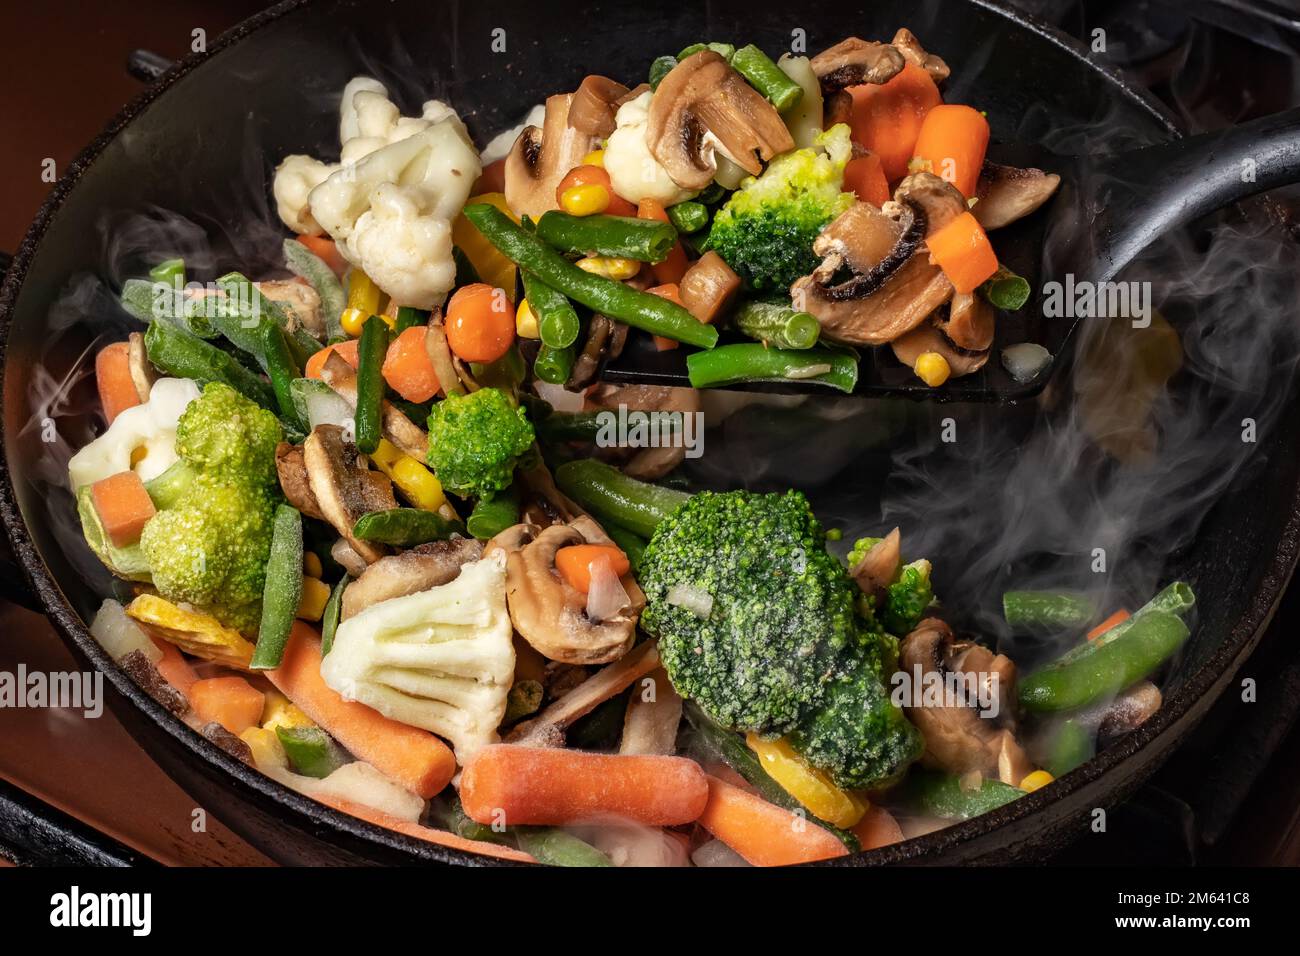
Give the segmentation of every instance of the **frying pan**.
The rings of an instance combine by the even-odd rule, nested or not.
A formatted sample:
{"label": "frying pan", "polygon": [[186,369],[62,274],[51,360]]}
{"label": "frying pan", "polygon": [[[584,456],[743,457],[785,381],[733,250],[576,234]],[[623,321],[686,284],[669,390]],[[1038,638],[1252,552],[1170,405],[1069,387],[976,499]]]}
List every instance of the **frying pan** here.
{"label": "frying pan", "polygon": [[[1052,125],[1106,119],[1144,142],[1178,136],[1174,123],[1143,93],[1089,57],[1078,43],[991,0],[919,4],[912,0],[876,0],[856,11],[845,5],[759,16],[752,2],[714,2],[669,15],[662,5],[589,2],[544,17],[534,2],[435,4],[420,0],[386,3],[292,0],[253,18],[213,43],[208,54],[179,63],[117,117],[59,181],[24,241],[0,293],[4,460],[0,475],[0,509],[19,571],[34,596],[83,665],[104,671],[113,709],[147,750],[198,802],[270,856],[289,863],[490,862],[376,828],[287,791],[216,748],[162,709],[121,672],[88,634],[86,624],[111,581],[56,529],[73,512],[71,496],[48,479],[41,416],[53,417],[59,435],[77,447],[92,436],[92,416],[35,407],[31,398],[41,367],[62,381],[96,338],[120,339],[130,327],[122,314],[103,307],[53,328],[48,311],[71,276],[109,271],[98,230],[105,216],[158,207],[179,211],[208,228],[223,269],[271,266],[237,260],[223,226],[264,205],[271,166],[289,152],[329,155],[336,146],[333,104],[346,80],[360,71],[378,74],[409,110],[430,95],[455,103],[479,138],[515,123],[526,108],[556,89],[572,88],[589,71],[622,77],[659,54],[702,38],[742,37],[772,51],[787,47],[794,29],[806,31],[807,49],[814,52],[850,33],[878,38],[905,24],[955,67],[955,98],[970,97],[987,110],[995,136],[1037,141]],[[1004,862],[1036,859],[1084,831],[1093,809],[1117,803],[1151,773],[1205,713],[1252,649],[1292,574],[1300,529],[1299,407],[1290,402],[1277,428],[1260,440],[1257,467],[1207,516],[1193,544],[1174,558],[1168,573],[1192,581],[1202,614],[1159,713],[1136,732],[1053,784],[990,814],[905,843],[837,863]],[[492,30],[505,26],[506,54],[491,53]]]}

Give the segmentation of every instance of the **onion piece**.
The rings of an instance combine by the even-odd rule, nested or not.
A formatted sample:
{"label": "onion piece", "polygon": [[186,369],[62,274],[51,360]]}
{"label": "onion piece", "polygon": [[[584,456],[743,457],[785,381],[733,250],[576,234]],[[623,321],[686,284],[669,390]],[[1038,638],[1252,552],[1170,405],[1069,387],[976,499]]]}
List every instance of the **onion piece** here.
{"label": "onion piece", "polygon": [[128,616],[120,603],[106,598],[90,624],[90,633],[115,661],[119,661],[135,651],[140,651],[152,663],[156,664],[163,657],[163,653],[153,642],[136,621]]}
{"label": "onion piece", "polygon": [[713,604],[713,596],[708,592],[688,585],[676,584],[669,589],[665,599],[668,604],[685,608],[701,618],[706,618],[710,616]]}
{"label": "onion piece", "polygon": [[463,395],[466,391],[456,370],[445,331],[441,325],[431,321],[426,330],[425,344],[427,353],[435,372],[436,377],[445,394]]}
{"label": "onion piece", "polygon": [[1016,382],[1027,382],[1033,380],[1050,362],[1053,356],[1047,349],[1036,343],[1019,343],[1003,349],[1001,356],[1003,366]]}
{"label": "onion piece", "polygon": [[584,405],[585,397],[582,392],[574,392],[566,390],[563,385],[545,382],[538,380],[533,383],[537,395],[553,407],[555,411],[566,413],[574,413],[582,411]]}
{"label": "onion piece", "polygon": [[691,855],[691,861],[698,867],[716,868],[721,867],[747,867],[751,865],[738,853],[720,840],[715,839],[701,845]]}
{"label": "onion piece", "polygon": [[615,616],[624,608],[631,604],[631,598],[614,569],[612,562],[608,556],[602,555],[589,563],[590,580],[587,597],[586,610],[587,617],[594,622],[600,622]]}
{"label": "onion piece", "polygon": [[307,394],[305,402],[307,410],[309,426],[312,431],[321,424],[335,425],[344,429],[346,435],[354,434],[354,410],[349,402],[333,390],[313,389]]}

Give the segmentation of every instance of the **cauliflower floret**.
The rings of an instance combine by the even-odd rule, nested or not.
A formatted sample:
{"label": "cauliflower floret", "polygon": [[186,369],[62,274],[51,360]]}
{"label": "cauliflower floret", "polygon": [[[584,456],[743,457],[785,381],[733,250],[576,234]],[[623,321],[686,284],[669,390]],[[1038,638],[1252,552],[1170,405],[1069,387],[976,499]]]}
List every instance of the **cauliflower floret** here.
{"label": "cauliflower floret", "polygon": [[427,301],[430,297],[443,294],[454,285],[456,268],[452,254],[451,224],[445,219],[422,215],[419,206],[405,190],[393,184],[381,184],[372,195],[370,208],[357,221],[349,246],[368,276],[399,302]]}
{"label": "cauliflower floret", "polygon": [[358,75],[350,80],[345,86],[341,94],[339,134],[340,144],[345,144],[350,140],[362,135],[360,128],[360,119],[356,101],[357,94],[362,92],[377,93],[387,99],[387,89],[381,82],[372,77]]}
{"label": "cauliflower floret", "polygon": [[73,490],[127,470],[134,470],[144,482],[160,475],[177,460],[176,433],[179,420],[187,405],[200,395],[197,383],[189,379],[160,378],[152,385],[149,401],[122,411],[105,432],[74,455],[69,462],[69,483]]}
{"label": "cauliflower floret", "polygon": [[616,193],[630,202],[637,203],[644,199],[656,200],[666,207],[693,198],[697,193],[680,188],[653,155],[647,144],[648,113],[653,93],[648,91],[622,105],[616,115],[616,129],[609,137],[604,154],[604,165]]}
{"label": "cauliflower floret", "polygon": [[309,194],[319,185],[340,168],[339,164],[327,164],[305,155],[295,154],[286,157],[275,170],[272,189],[280,219],[297,234],[319,235],[323,230],[310,213]]}
{"label": "cauliflower floret", "polygon": [[506,604],[504,552],[464,565],[457,579],[425,591],[376,603],[338,625],[332,650],[323,660],[320,673],[327,684],[347,699],[359,701],[396,720],[431,731],[451,741],[461,764],[480,748],[497,740],[496,729],[503,717],[515,667],[511,624]]}

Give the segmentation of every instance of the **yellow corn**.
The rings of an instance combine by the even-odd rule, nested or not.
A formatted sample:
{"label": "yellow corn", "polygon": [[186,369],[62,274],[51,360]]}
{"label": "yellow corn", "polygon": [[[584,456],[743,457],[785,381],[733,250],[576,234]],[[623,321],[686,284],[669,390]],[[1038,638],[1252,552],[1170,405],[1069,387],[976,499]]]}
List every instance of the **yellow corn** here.
{"label": "yellow corn", "polygon": [[359,310],[367,315],[379,313],[382,293],[366,273],[354,267],[349,274],[347,297],[347,308]]}
{"label": "yellow corn", "polygon": [[[505,290],[508,298],[514,300],[516,266],[504,256],[461,214],[453,221],[452,232],[453,242],[468,258],[483,282]],[[491,204],[518,223],[518,218],[509,208],[502,193],[485,193],[470,198],[466,204],[486,203]]]}
{"label": "yellow corn", "polygon": [[274,730],[261,727],[249,727],[238,736],[250,749],[255,766],[263,770],[278,768],[287,769],[288,765],[287,757],[277,735]]}
{"label": "yellow corn", "polygon": [[1027,792],[1032,792],[1045,786],[1053,782],[1054,778],[1051,773],[1045,770],[1037,770],[1027,775],[1020,783],[1019,788]]}
{"label": "yellow corn", "polygon": [[418,461],[402,452],[385,439],[381,438],[375,451],[370,457],[379,469],[390,478],[412,505],[423,510],[438,511],[447,501],[440,482],[431,471]]}
{"label": "yellow corn", "polygon": [[620,281],[633,278],[640,271],[641,265],[639,261],[632,259],[598,256],[593,256],[580,259],[576,262],[577,266],[585,271],[609,279]]}
{"label": "yellow corn", "polygon": [[518,336],[522,338],[536,339],[540,337],[537,318],[526,299],[521,299],[516,314],[516,331]]}
{"label": "yellow corn", "polygon": [[938,387],[948,380],[951,370],[947,360],[938,352],[925,352],[917,358],[914,368],[915,374],[931,387]]}
{"label": "yellow corn", "polygon": [[809,766],[798,756],[785,738],[767,742],[751,732],[746,735],[746,743],[757,756],[763,769],[781,786],[813,815],[841,828],[848,828],[860,821],[869,805],[856,795],[837,788],[823,771]]}
{"label": "yellow corn", "polygon": [[576,185],[564,190],[560,196],[560,207],[570,215],[583,217],[603,213],[609,207],[611,199],[609,190],[599,183]]}
{"label": "yellow corn", "polygon": [[604,168],[604,149],[599,149],[588,153],[582,160],[582,165],[590,165]]}
{"label": "yellow corn", "polygon": [[316,578],[323,578],[323,569],[321,561],[317,554],[311,551],[305,551],[303,565],[305,575]]}
{"label": "yellow corn", "polygon": [[315,727],[316,725],[303,711],[277,690],[271,689],[266,691],[264,707],[260,722],[262,728],[274,731],[276,727],[294,728],[303,727]]}
{"label": "yellow corn", "polygon": [[302,591],[296,617],[308,621],[319,621],[323,614],[325,606],[330,596],[330,587],[318,578],[305,575],[302,582]]}
{"label": "yellow corn", "polygon": [[345,308],[341,314],[341,325],[345,333],[354,338],[360,336],[365,320],[369,317],[369,313],[357,308]]}

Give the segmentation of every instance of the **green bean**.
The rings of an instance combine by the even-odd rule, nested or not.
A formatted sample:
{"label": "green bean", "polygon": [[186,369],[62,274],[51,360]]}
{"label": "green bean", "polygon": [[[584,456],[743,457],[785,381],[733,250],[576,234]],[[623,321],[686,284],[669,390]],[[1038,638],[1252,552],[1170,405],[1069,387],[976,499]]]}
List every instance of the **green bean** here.
{"label": "green bean", "polygon": [[321,728],[308,726],[290,727],[280,725],[275,727],[275,731],[293,771],[299,774],[316,778],[324,778],[346,762],[345,756],[339,746]]}
{"label": "green bean", "polygon": [[419,309],[412,307],[400,306],[397,311],[394,328],[394,332],[398,334],[410,328],[425,326],[429,319],[430,313],[426,310]]}
{"label": "green bean", "polygon": [[169,375],[194,379],[200,383],[223,382],[262,407],[272,410],[278,408],[276,395],[269,385],[227,353],[179,327],[168,322],[154,320],[145,333],[146,352],[150,361]]}
{"label": "green bean", "polygon": [[445,518],[435,512],[410,507],[399,507],[363,514],[354,525],[351,533],[358,539],[407,548],[437,540],[444,540],[460,530],[460,525]]}
{"label": "green bean", "polygon": [[284,332],[272,322],[262,322],[258,328],[261,352],[265,359],[267,373],[276,396],[281,418],[295,429],[301,430],[305,428],[305,420],[299,416],[293,390],[293,382],[299,378],[299,370],[294,364]]}
{"label": "green bean", "polygon": [[464,214],[502,254],[561,293],[601,314],[653,334],[704,348],[712,348],[717,342],[717,330],[696,320],[687,310],[666,299],[635,290],[621,283],[585,272],[569,262],[538,237],[530,234],[494,206],[477,202],[464,208]]}
{"label": "green bean", "polygon": [[321,316],[327,339],[345,335],[341,325],[341,315],[346,303],[346,297],[341,283],[331,267],[311,251],[306,245],[292,238],[285,238],[283,248],[286,264],[294,274],[306,280],[317,293],[321,304]]}
{"label": "green bean", "polygon": [[577,352],[573,346],[558,349],[542,344],[534,361],[534,373],[540,380],[552,384],[563,385],[571,375]]}
{"label": "green bean", "polygon": [[1044,768],[1055,777],[1062,776],[1091,759],[1095,751],[1095,736],[1090,730],[1075,720],[1067,719],[1052,729],[1046,757],[1044,761]]}
{"label": "green bean", "polygon": [[723,202],[729,196],[729,191],[720,184],[715,181],[710,183],[696,196],[695,201],[708,207],[714,206]]}
{"label": "green bean", "polygon": [[613,865],[609,857],[578,838],[560,829],[546,828],[520,827],[515,829],[520,849],[530,854],[541,864],[565,867],[607,867]]}
{"label": "green bean", "polygon": [[375,451],[382,436],[381,413],[384,391],[384,380],[382,376],[382,367],[388,347],[388,328],[381,317],[372,315],[365,320],[359,341],[356,381],[355,428],[355,442],[359,451],[369,455]]}
{"label": "green bean", "polygon": [[543,344],[552,349],[562,349],[574,344],[580,332],[580,322],[576,311],[567,298],[528,272],[522,272],[522,278],[525,295],[530,308],[537,319],[539,336]]}
{"label": "green bean", "polygon": [[809,313],[798,311],[787,305],[760,301],[750,301],[742,304],[733,317],[734,326],[746,336],[780,349],[795,350],[809,349],[816,345],[820,334],[820,325],[816,318]]}
{"label": "green bean", "polygon": [[1145,612],[1119,636],[1103,644],[1092,642],[1078,655],[1067,661],[1059,660],[1031,674],[1019,683],[1019,700],[1022,708],[1032,712],[1057,712],[1079,709],[1109,698],[1153,673],[1179,649],[1190,633],[1187,625],[1172,613],[1155,610]]}
{"label": "green bean", "polygon": [[750,44],[735,51],[730,61],[733,68],[774,105],[778,112],[783,113],[798,104],[803,94],[802,87],[788,76],[757,46]]}
{"label": "green bean", "polygon": [[630,478],[611,466],[592,459],[585,459],[565,463],[557,468],[554,476],[560,490],[597,517],[621,526],[647,539],[652,536],[659,523],[690,497],[687,493]]}
{"label": "green bean", "polygon": [[665,76],[679,63],[675,56],[665,55],[656,58],[651,64],[648,73],[648,82],[652,89],[656,89]]}
{"label": "green bean", "polygon": [[1013,629],[1031,631],[1058,632],[1079,628],[1088,624],[1098,614],[1094,600],[1085,595],[1053,591],[1013,590],[1003,594],[1004,618]]}
{"label": "green bean", "polygon": [[549,442],[579,441],[594,442],[602,427],[603,416],[607,414],[608,410],[568,413],[554,412],[539,421],[535,421],[535,428],[539,438]]}
{"label": "green bean", "polygon": [[996,308],[1008,311],[1015,311],[1024,306],[1030,295],[1030,286],[1027,280],[1005,268],[1000,267],[994,275],[979,286],[979,293]]}
{"label": "green bean", "polygon": [[1025,791],[993,779],[983,779],[978,787],[965,788],[960,777],[936,771],[914,769],[897,789],[890,793],[890,801],[912,812],[946,819],[967,820],[981,815],[1013,801],[1025,795]]}
{"label": "green bean", "polygon": [[487,540],[519,522],[520,508],[517,494],[512,487],[488,499],[480,499],[475,505],[466,521],[467,530],[476,539]]}
{"label": "green bean", "polygon": [[340,622],[342,597],[345,590],[350,581],[350,575],[345,573],[333,590],[322,614],[322,655],[328,654],[332,646],[337,628]]}
{"label": "green bean", "polygon": [[490,363],[469,363],[471,373],[478,384],[483,387],[497,388],[512,394],[527,376],[527,365],[517,345],[513,343],[502,357]]}
{"label": "green bean", "polygon": [[1069,663],[1091,653],[1094,648],[1099,647],[1121,637],[1144,615],[1154,611],[1161,611],[1180,616],[1192,608],[1195,602],[1195,597],[1190,586],[1183,582],[1173,582],[1157,593],[1154,597],[1125,620],[1094,638],[1079,645],[1064,653],[1055,663],[1062,664]]}
{"label": "green bean", "polygon": [[624,553],[628,559],[633,573],[637,572],[648,541],[635,533],[612,523],[606,523],[605,530],[607,534]]}
{"label": "green bean", "polygon": [[679,62],[696,53],[707,49],[719,54],[730,63],[737,50],[733,44],[717,42],[691,44],[679,53],[676,58]]}
{"label": "green bean", "polygon": [[672,205],[666,210],[673,227],[680,233],[689,234],[698,232],[708,225],[710,216],[707,206],[700,202],[689,200]]}
{"label": "green bean", "polygon": [[182,288],[167,283],[161,284],[146,279],[132,278],[124,282],[119,302],[123,309],[139,320],[147,323],[156,319],[165,320],[201,338],[208,339],[215,337],[217,333],[204,313],[208,307],[206,298],[187,299]]}
{"label": "green bean", "polygon": [[259,352],[263,343],[259,329],[261,322],[269,320],[284,331],[294,362],[301,368],[312,354],[320,349],[320,343],[302,329],[289,332],[287,316],[273,300],[263,295],[249,279],[236,271],[218,278],[217,285],[225,294],[210,321],[233,344],[256,358],[263,369],[267,368],[265,355]]}
{"label": "green bean", "polygon": [[303,579],[303,532],[301,514],[289,504],[279,504],[275,511],[270,549],[266,565],[262,611],[256,646],[250,664],[251,669],[272,669],[279,666],[301,600]]}
{"label": "green bean", "polygon": [[458,797],[454,797],[451,805],[446,815],[445,824],[449,830],[462,838],[511,846],[515,844],[514,835],[508,827],[498,831],[488,824],[481,824],[471,819],[464,811]]}
{"label": "green bean", "polygon": [[787,382],[823,384],[847,393],[855,388],[858,374],[857,359],[851,351],[836,349],[785,350],[767,347],[758,343],[740,343],[722,346],[707,352],[696,352],[687,357],[687,368],[691,385],[696,388],[716,387],[745,382]]}
{"label": "green bean", "polygon": [[536,235],[562,252],[623,258],[652,263],[664,262],[677,240],[676,231],[670,223],[656,220],[600,214],[578,217],[565,212],[552,210],[543,214],[537,224]]}
{"label": "green bean", "polygon": [[183,286],[185,282],[185,263],[183,258],[171,258],[160,262],[149,270],[149,279],[155,283],[163,283],[174,287]]}

